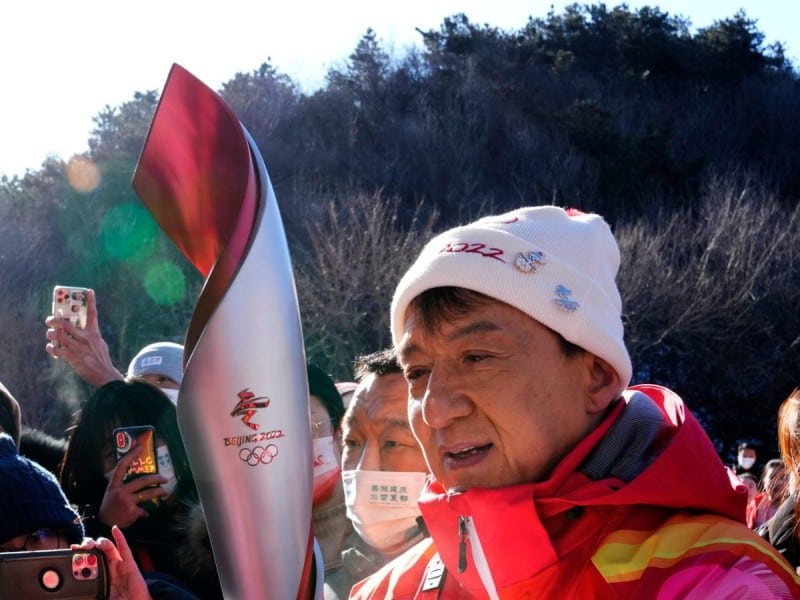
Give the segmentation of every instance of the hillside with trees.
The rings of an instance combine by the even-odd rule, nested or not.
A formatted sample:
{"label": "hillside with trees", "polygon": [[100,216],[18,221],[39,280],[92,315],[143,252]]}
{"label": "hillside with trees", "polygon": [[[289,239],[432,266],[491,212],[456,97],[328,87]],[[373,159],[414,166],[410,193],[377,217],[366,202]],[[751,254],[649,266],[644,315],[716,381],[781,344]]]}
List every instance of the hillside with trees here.
{"label": "hillside with trees", "polygon": [[[778,405],[800,381],[800,80],[779,44],[768,45],[752,20],[740,12],[694,32],[685,20],[653,8],[577,4],[507,31],[454,14],[436,30],[419,32],[422,46],[392,60],[372,30],[365,33],[345,64],[330,70],[322,87],[308,94],[268,62],[237,74],[219,90],[257,142],[269,170],[286,227],[295,273],[308,357],[339,378],[350,379],[353,356],[388,345],[388,307],[395,283],[432,233],[483,214],[531,204],[555,204],[603,214],[619,238],[623,259],[620,278],[627,338],[634,365],[634,382],[657,382],[675,389],[704,423],[722,456],[729,456],[738,440],[760,441],[764,458],[775,454],[774,425]],[[23,402],[25,422],[59,436],[88,389],[45,351],[44,324],[53,284],[85,285],[97,291],[101,327],[117,364],[122,370],[139,347],[159,339],[181,341],[203,280],[158,229],[131,189],[130,180],[160,93],[147,90],[96,115],[87,156],[66,163],[53,159],[22,177],[0,179],[0,267],[6,291],[0,301],[7,319],[0,378]]]}

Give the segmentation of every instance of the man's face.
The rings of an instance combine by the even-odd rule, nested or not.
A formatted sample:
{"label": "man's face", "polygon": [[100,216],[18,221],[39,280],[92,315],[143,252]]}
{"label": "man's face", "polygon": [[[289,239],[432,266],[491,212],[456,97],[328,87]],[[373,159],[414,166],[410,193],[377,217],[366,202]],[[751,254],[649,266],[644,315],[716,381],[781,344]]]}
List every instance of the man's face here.
{"label": "man's face", "polygon": [[343,442],[342,465],[343,470],[428,472],[421,449],[412,435],[407,416],[408,387],[404,378],[399,372],[379,376],[372,374],[366,377],[358,387],[342,422],[342,438]]}
{"label": "man's face", "polygon": [[491,300],[481,304],[453,322],[441,324],[438,331],[422,332],[414,313],[410,312],[398,347],[401,364],[409,384],[409,420],[433,474],[449,491],[477,487],[491,488],[544,480],[562,457],[598,423],[600,416],[587,397],[596,357],[585,351],[566,358],[555,334],[522,312],[501,302]]}

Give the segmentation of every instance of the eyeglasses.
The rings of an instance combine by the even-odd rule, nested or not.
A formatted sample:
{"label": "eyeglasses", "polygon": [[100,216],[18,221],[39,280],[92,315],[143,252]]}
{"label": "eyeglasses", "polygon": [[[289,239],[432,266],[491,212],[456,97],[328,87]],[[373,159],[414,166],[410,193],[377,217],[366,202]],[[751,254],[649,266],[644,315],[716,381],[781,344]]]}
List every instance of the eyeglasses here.
{"label": "eyeglasses", "polygon": [[312,438],[316,438],[322,425],[329,423],[332,423],[333,419],[326,419],[328,420],[317,421],[319,422],[311,421],[311,428]]}
{"label": "eyeglasses", "polygon": [[[66,539],[60,531],[47,528],[42,528],[26,536],[22,545],[15,547],[9,547],[5,545],[0,546],[0,551],[5,552],[15,552],[39,550],[50,550],[62,548],[62,537],[66,543]],[[15,540],[22,536],[18,536]]]}

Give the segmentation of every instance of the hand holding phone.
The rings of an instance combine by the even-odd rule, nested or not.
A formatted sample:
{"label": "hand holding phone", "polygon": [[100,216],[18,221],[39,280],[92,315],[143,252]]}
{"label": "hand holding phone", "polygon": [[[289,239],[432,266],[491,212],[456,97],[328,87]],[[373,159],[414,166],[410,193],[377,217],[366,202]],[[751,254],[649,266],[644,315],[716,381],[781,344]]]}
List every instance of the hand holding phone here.
{"label": "hand holding phone", "polygon": [[85,538],[83,542],[77,549],[84,550],[101,550],[105,556],[108,567],[108,576],[109,586],[108,598],[149,598],[150,594],[147,584],[136,562],[132,551],[119,527],[115,525],[111,530],[113,541],[105,538],[99,538],[95,540],[91,538]]}
{"label": "hand holding phone", "polygon": [[127,482],[123,481],[131,463],[137,461],[145,448],[135,446],[119,460],[113,470],[109,473],[110,477],[109,481],[96,516],[99,521],[109,527],[115,524],[123,528],[129,527],[141,518],[147,518],[149,514],[140,504],[144,501],[164,494],[159,486],[164,482],[160,474],[143,475]]}
{"label": "hand holding phone", "polygon": [[[86,312],[85,327],[80,329],[82,309],[78,307],[76,325],[70,320],[60,318],[53,314],[45,318],[45,324],[48,328],[45,335],[47,343],[44,350],[52,357],[65,360],[79,376],[92,386],[98,388],[110,381],[124,378],[123,374],[115,367],[110,355],[109,348],[100,331],[95,293],[91,288],[85,292],[86,304]],[[54,305],[58,306],[59,291],[65,286],[56,286],[54,293]],[[67,313],[73,313],[72,309],[67,309]]]}
{"label": "hand holding phone", "polygon": [[[123,484],[144,476],[158,474],[158,464],[155,446],[155,428],[149,425],[144,426],[133,426],[117,428],[113,432],[116,454],[118,462],[136,447],[143,447],[141,453],[129,463],[122,480]],[[161,497],[159,496],[142,500],[141,493],[137,491],[140,495],[139,505],[146,510],[150,511],[155,509],[161,504]],[[148,486],[154,488],[160,486],[156,485]]]}
{"label": "hand holding phone", "polygon": [[108,597],[109,581],[106,557],[99,549],[57,549],[0,553],[0,599],[22,598],[29,600],[104,599]]}

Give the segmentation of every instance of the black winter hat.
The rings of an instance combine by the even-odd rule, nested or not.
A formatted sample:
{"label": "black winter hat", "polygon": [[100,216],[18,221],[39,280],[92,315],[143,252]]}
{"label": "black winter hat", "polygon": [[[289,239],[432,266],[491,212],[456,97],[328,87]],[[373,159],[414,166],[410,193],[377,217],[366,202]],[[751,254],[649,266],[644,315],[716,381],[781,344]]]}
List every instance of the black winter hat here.
{"label": "black winter hat", "polygon": [[0,437],[0,544],[21,535],[32,533],[44,527],[64,532],[70,543],[79,543],[83,538],[84,532],[80,517],[70,505],[56,478],[48,471],[36,463],[18,454],[15,444],[9,435],[2,433]]}

